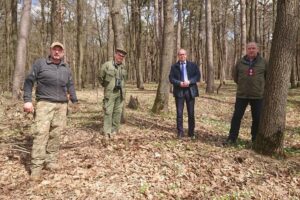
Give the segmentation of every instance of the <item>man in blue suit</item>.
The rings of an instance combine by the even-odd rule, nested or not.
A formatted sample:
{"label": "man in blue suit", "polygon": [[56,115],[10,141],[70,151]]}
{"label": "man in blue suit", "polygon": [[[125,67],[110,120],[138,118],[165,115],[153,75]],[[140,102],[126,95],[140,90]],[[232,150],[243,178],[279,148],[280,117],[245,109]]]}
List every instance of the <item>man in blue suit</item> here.
{"label": "man in blue suit", "polygon": [[199,96],[197,84],[200,80],[200,72],[199,68],[196,64],[186,60],[187,58],[187,51],[181,48],[178,52],[178,62],[177,62],[171,66],[171,70],[169,75],[169,79],[173,87],[173,94],[175,98],[177,117],[177,131],[178,131],[177,135],[180,140],[184,136],[183,121],[183,116],[184,102],[186,102],[188,115],[188,135],[193,141],[195,138],[194,130],[195,128],[195,120],[194,113],[195,97]]}

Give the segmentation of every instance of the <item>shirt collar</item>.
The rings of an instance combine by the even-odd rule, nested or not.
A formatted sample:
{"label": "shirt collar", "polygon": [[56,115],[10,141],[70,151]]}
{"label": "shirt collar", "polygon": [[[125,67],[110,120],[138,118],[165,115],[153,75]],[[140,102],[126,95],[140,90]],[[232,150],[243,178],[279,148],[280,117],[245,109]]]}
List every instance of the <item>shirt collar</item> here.
{"label": "shirt collar", "polygon": [[[46,60],[47,64],[53,64],[53,63],[50,58],[50,56],[48,56]],[[58,65],[65,66],[64,60],[62,59]]]}

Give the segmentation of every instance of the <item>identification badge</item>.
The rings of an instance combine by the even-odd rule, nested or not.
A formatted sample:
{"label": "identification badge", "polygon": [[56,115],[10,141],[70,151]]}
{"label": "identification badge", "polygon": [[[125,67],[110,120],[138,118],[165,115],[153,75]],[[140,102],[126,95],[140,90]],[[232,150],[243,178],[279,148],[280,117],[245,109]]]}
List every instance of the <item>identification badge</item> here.
{"label": "identification badge", "polygon": [[247,71],[248,76],[252,76],[256,73],[255,72],[253,68],[249,68]]}

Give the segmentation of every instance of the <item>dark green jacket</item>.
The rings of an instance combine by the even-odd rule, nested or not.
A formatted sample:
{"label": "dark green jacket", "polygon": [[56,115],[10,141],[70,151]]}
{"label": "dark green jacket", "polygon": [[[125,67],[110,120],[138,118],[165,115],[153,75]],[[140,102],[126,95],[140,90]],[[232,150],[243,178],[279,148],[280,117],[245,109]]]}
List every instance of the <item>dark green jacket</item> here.
{"label": "dark green jacket", "polygon": [[[239,98],[260,99],[264,98],[263,97],[267,67],[267,63],[265,59],[263,59],[258,53],[258,55],[252,62],[248,60],[246,56],[239,60],[235,66],[232,71],[234,81],[237,83],[237,90],[236,97]],[[252,75],[250,75],[249,70],[252,70]]]}

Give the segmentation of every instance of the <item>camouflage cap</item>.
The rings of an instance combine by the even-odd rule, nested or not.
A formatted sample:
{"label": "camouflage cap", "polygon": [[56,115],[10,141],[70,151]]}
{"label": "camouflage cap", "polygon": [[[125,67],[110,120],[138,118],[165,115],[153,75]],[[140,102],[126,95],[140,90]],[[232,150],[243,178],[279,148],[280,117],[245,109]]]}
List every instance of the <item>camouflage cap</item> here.
{"label": "camouflage cap", "polygon": [[58,42],[53,42],[50,47],[51,48],[56,47],[54,46],[58,46],[62,48],[63,49],[64,49],[64,45],[62,43]]}
{"label": "camouflage cap", "polygon": [[120,53],[124,56],[126,56],[127,52],[122,48],[116,48],[116,52]]}

